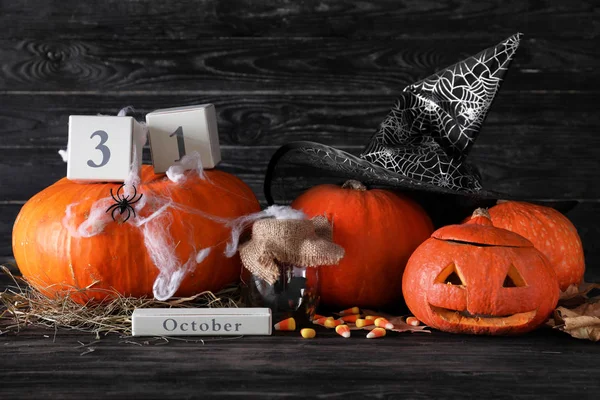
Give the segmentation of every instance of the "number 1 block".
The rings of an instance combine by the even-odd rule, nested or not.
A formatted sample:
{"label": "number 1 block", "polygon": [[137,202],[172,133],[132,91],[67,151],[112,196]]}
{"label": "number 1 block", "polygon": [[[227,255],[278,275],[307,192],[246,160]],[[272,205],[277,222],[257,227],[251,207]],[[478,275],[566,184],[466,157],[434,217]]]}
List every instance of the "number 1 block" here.
{"label": "number 1 block", "polygon": [[[133,160],[133,148],[135,144],[134,135],[141,134],[142,127],[131,117],[101,116],[69,116],[69,131],[67,177],[71,180],[89,182],[122,182],[128,177]],[[142,148],[137,148],[137,163],[141,164]]]}
{"label": "number 1 block", "polygon": [[216,113],[214,104],[192,106],[157,110],[145,115],[149,132],[153,164],[155,173],[163,173],[171,166],[185,155],[195,151],[200,154],[203,168],[214,168],[221,159],[219,144]]}

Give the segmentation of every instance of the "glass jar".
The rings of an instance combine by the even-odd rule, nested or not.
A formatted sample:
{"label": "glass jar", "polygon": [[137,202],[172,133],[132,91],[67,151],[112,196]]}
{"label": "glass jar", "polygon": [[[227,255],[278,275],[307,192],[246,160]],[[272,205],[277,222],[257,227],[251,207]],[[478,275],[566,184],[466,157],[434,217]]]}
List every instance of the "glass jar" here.
{"label": "glass jar", "polygon": [[294,316],[295,318],[312,320],[318,306],[319,298],[318,268],[297,266],[296,265],[275,261],[279,268],[279,279],[272,285],[253,274],[250,285],[250,299],[253,306],[264,307],[271,308],[274,314],[281,316]]}

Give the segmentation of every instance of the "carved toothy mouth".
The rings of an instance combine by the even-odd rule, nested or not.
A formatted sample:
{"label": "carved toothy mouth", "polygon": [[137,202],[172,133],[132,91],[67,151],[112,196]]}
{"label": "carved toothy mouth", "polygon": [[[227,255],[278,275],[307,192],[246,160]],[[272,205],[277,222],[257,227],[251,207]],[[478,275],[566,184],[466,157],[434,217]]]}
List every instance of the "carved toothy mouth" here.
{"label": "carved toothy mouth", "polygon": [[530,322],[537,315],[537,310],[502,316],[487,315],[481,314],[472,314],[465,310],[460,311],[434,306],[430,304],[431,310],[442,319],[450,323],[464,325],[486,327],[502,327],[521,326]]}

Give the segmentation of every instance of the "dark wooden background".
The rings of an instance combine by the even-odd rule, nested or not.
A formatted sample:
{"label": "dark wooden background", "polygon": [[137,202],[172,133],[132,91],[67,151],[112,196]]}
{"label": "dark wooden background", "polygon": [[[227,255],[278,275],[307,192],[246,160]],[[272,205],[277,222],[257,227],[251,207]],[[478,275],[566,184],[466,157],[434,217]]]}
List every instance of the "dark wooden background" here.
{"label": "dark wooden background", "polygon": [[[66,168],[56,151],[66,147],[69,114],[115,114],[122,106],[134,105],[139,119],[153,109],[210,102],[217,108],[223,157],[220,167],[239,176],[251,186],[262,201],[263,174],[271,154],[285,142],[304,139],[318,141],[355,152],[360,151],[404,86],[520,31],[526,35],[471,156],[483,172],[486,188],[539,199],[578,199],[582,203],[569,214],[581,234],[586,252],[588,280],[600,280],[600,187],[599,183],[600,9],[598,1],[525,1],[341,0],[303,1],[205,0],[201,1],[111,0],[88,2],[73,0],[37,1],[0,0],[0,261],[11,260],[11,229],[20,207],[33,195],[66,174]],[[222,397],[303,395],[403,397],[416,398],[476,395],[480,391],[485,398],[521,395],[534,398],[573,395],[587,399],[598,393],[597,346],[558,334],[539,333],[516,339],[477,338],[446,335],[389,337],[379,342],[343,342],[330,332],[310,343],[293,338],[246,338],[242,341],[145,347],[124,344],[115,336],[87,346],[92,337],[66,333],[53,340],[53,332],[31,330],[15,337],[1,336],[4,367],[0,368],[0,389],[12,399],[24,394],[66,398],[135,395],[191,398],[208,393]]]}
{"label": "dark wooden background", "polygon": [[600,251],[595,244],[600,240],[599,132],[600,120],[597,97],[600,93],[600,12],[596,1],[354,1],[340,0],[314,1],[251,0],[197,1],[109,0],[95,3],[56,1],[0,1],[0,258],[11,258],[11,226],[22,204],[31,196],[65,175],[66,168],[56,151],[66,147],[69,114],[114,114],[125,105],[135,106],[138,118],[157,108],[211,102],[217,107],[223,156],[222,168],[243,178],[263,200],[262,183],[267,161],[279,145],[294,140],[315,140],[355,152],[361,149],[391,106],[397,93],[406,85],[520,31],[526,34],[506,81],[490,113],[471,157],[483,171],[485,188],[536,198],[580,199],[583,203],[569,215],[580,230],[587,251],[588,279],[600,278]]}

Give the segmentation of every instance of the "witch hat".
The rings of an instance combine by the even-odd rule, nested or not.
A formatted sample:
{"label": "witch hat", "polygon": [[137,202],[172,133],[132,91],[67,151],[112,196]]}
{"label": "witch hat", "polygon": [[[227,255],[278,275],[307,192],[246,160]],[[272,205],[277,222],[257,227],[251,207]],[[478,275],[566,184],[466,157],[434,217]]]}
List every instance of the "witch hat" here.
{"label": "witch hat", "polygon": [[500,43],[405,88],[392,109],[360,155],[356,156],[329,146],[307,141],[288,143],[277,150],[269,164],[265,180],[265,196],[270,205],[274,203],[273,190],[279,190],[277,201],[285,203],[296,197],[308,182],[314,183],[331,177],[356,179],[370,186],[392,187],[415,192],[434,202],[437,213],[446,213],[440,207],[439,194],[447,195],[444,203],[448,209],[455,209],[458,204],[467,214],[476,206],[488,206],[498,199],[511,199],[512,196],[483,189],[480,176],[475,167],[467,162],[467,156],[476,139],[520,42],[521,34],[516,33]]}

